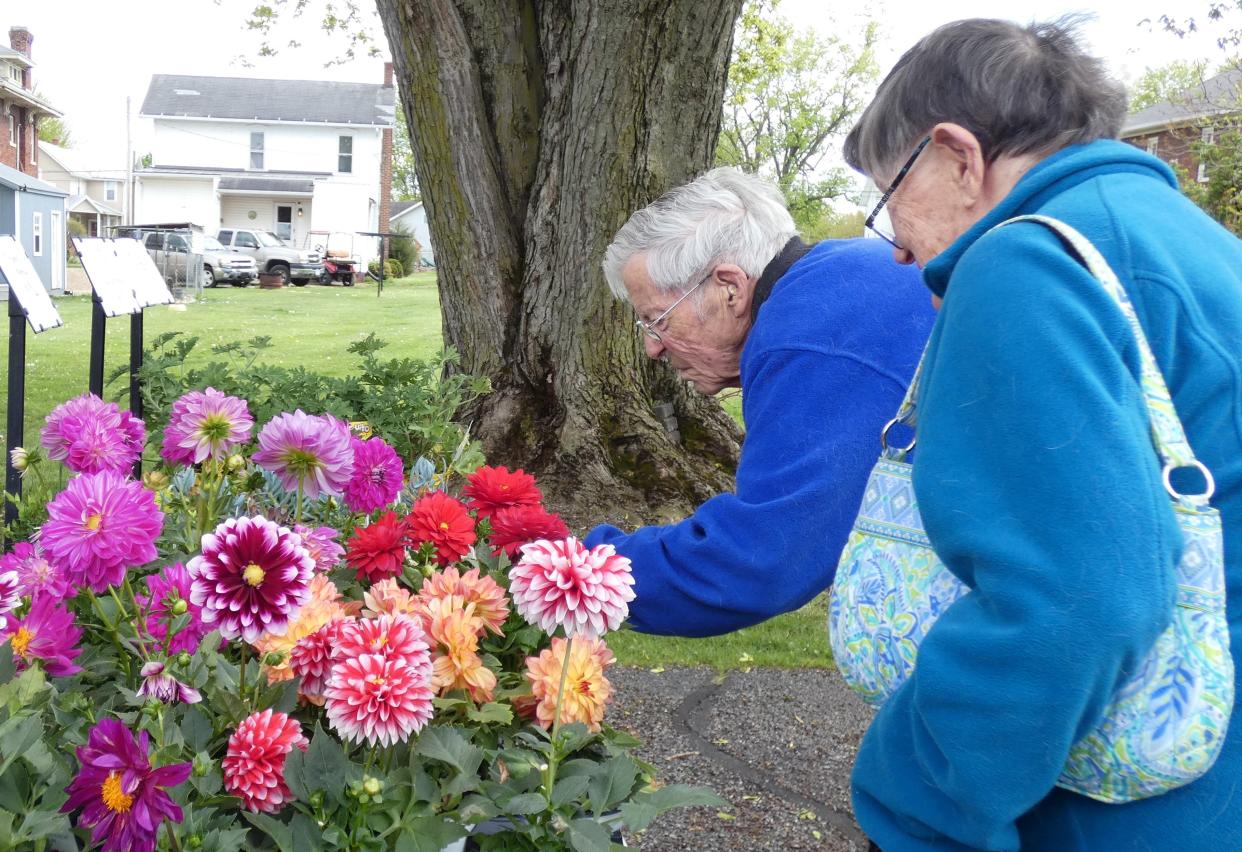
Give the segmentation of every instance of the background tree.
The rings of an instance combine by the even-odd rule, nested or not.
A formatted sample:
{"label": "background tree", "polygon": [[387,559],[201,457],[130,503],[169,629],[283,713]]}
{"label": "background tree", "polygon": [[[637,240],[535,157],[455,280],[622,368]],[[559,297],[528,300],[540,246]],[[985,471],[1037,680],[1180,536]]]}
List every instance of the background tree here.
{"label": "background tree", "polygon": [[[39,140],[65,148],[72,147],[73,143],[70,130],[63,118],[42,117],[38,122],[37,127]],[[46,102],[46,97],[36,89],[35,96]]]}
{"label": "background tree", "polygon": [[716,161],[768,177],[780,185],[803,235],[816,229],[832,199],[846,195],[854,182],[845,168],[820,169],[826,155],[850,127],[867,102],[878,73],[874,52],[879,34],[874,22],[866,23],[854,37],[822,36],[812,32],[799,32],[792,23],[778,13],[779,0],[748,0],[737,25]]}
{"label": "background tree", "polygon": [[392,201],[410,201],[419,200],[420,196],[416,171],[416,165],[404,111],[398,102],[395,116],[392,151]]}
{"label": "background tree", "polygon": [[1206,212],[1235,234],[1242,236],[1242,134],[1236,129],[1218,130],[1212,142],[1196,142],[1193,147],[1197,158],[1206,165],[1207,181],[1201,184],[1179,169],[1179,181],[1185,194]]}
{"label": "background tree", "polygon": [[1153,105],[1183,98],[1193,99],[1197,96],[1202,97],[1204,80],[1209,77],[1207,60],[1184,61],[1180,60],[1159,67],[1146,69],[1141,77],[1131,86],[1129,105],[1130,112],[1137,112]]}

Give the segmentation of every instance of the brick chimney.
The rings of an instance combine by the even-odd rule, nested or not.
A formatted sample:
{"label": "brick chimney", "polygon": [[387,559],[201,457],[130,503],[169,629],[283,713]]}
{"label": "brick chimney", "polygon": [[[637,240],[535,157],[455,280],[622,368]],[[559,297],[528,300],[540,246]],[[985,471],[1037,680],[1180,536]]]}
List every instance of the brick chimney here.
{"label": "brick chimney", "polygon": [[[393,127],[382,128],[380,181],[379,194],[380,198],[378,231],[388,232],[390,228],[392,182],[393,136]],[[393,62],[386,62],[384,66],[384,77],[383,88],[389,89],[393,88]],[[386,262],[390,248],[388,240],[383,240],[384,252],[380,263]]]}
{"label": "brick chimney", "polygon": [[393,87],[393,63],[390,61],[384,63],[384,71],[383,88],[389,88]]}
{"label": "brick chimney", "polygon": [[[10,46],[14,50],[21,53],[29,60],[32,55],[33,36],[27,28],[20,26],[15,26],[9,29]],[[33,89],[31,74],[31,69],[27,68],[23,70],[23,87],[29,90]]]}

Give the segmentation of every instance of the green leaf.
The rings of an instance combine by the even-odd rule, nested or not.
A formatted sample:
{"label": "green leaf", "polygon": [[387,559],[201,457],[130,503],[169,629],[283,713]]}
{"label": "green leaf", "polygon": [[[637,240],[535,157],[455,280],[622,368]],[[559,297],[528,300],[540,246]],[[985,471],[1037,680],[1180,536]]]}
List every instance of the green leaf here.
{"label": "green leaf", "polygon": [[631,832],[639,832],[645,830],[658,815],[656,808],[647,800],[621,803],[620,808],[623,823]]}
{"label": "green leaf", "polygon": [[320,852],[324,849],[323,842],[323,831],[309,817],[302,813],[296,813],[293,817],[290,825],[292,840],[299,852]]}
{"label": "green leaf", "polygon": [[0,647],[0,684],[8,684],[13,678],[16,671],[15,663],[10,642],[6,640]]}
{"label": "green leaf", "polygon": [[499,702],[490,702],[478,708],[472,708],[467,711],[467,718],[471,721],[483,724],[508,724],[512,722],[513,716],[511,705]]}
{"label": "green leaf", "polygon": [[202,711],[196,706],[191,706],[186,711],[180,726],[184,741],[192,752],[206,751],[214,734],[212,723]]}
{"label": "green leaf", "polygon": [[586,791],[591,778],[585,774],[558,779],[552,791],[551,802],[554,808],[577,801]]}
{"label": "green leaf", "polygon": [[687,785],[673,784],[652,791],[650,795],[650,801],[659,814],[678,807],[696,806],[729,807],[730,803],[708,788]]}
{"label": "green leaf", "polygon": [[468,832],[463,826],[446,820],[438,816],[430,816],[406,821],[396,837],[395,852],[440,852],[446,846],[467,836]]}
{"label": "green leaf", "polygon": [[24,756],[26,751],[43,736],[43,727],[42,718],[38,715],[31,714],[12,717],[0,726],[0,752],[3,756],[0,766],[0,775],[4,774],[14,759]]}
{"label": "green leaf", "polygon": [[547,806],[547,802],[542,793],[526,793],[515,796],[504,805],[504,813],[516,815],[531,815],[543,812]]}
{"label": "green leaf", "polygon": [[610,832],[602,825],[594,820],[586,819],[577,819],[570,823],[567,833],[567,837],[572,848],[578,852],[610,852]]}
{"label": "green leaf", "polygon": [[498,815],[500,811],[494,802],[483,796],[475,794],[465,797],[457,809],[457,819],[463,823],[477,824]]}
{"label": "green leaf", "polygon": [[32,811],[26,814],[16,836],[16,840],[30,842],[41,839],[53,834],[68,832],[71,827],[67,816],[53,811]]}
{"label": "green leaf", "polygon": [[271,838],[276,844],[280,852],[299,852],[294,845],[292,830],[283,823],[263,813],[254,813],[243,810],[242,814],[251,824]]}
{"label": "green leaf", "polygon": [[286,780],[294,794],[306,802],[316,790],[321,790],[339,805],[344,805],[343,790],[351,775],[353,768],[336,739],[323,731],[317,722],[309,748],[304,753],[296,749],[286,757],[285,772]]}
{"label": "green leaf", "polygon": [[423,757],[445,763],[463,774],[476,774],[483,757],[483,751],[472,744],[458,729],[450,727],[433,727],[424,730],[420,736],[417,745],[417,753]]}
{"label": "green leaf", "polygon": [[637,769],[633,760],[625,755],[619,755],[600,765],[590,782],[590,793],[591,809],[597,816],[602,815],[611,806],[629,796],[637,775]]}

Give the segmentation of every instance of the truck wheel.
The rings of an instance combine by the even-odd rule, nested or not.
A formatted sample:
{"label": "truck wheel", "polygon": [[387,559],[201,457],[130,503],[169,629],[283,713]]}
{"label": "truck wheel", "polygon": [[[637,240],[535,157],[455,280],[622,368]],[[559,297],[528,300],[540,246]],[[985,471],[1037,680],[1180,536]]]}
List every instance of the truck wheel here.
{"label": "truck wheel", "polygon": [[211,288],[216,286],[216,280],[212,268],[208,265],[204,265],[203,269],[202,284],[203,288]]}
{"label": "truck wheel", "polygon": [[276,263],[271,265],[268,269],[269,273],[281,276],[281,285],[288,285],[290,280],[290,267],[286,264]]}

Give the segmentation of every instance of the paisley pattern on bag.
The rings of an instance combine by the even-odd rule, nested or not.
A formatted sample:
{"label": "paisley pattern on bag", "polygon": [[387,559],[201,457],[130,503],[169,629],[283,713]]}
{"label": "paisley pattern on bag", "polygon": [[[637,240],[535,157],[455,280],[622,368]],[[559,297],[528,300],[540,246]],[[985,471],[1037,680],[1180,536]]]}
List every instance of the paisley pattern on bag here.
{"label": "paisley pattern on bag", "polygon": [[[1208,771],[1220,752],[1234,704],[1234,670],[1225,611],[1225,584],[1221,519],[1206,497],[1173,496],[1172,504],[1185,544],[1177,571],[1176,607],[1170,624],[1109,705],[1101,722],[1073,746],[1057,785],[1102,801],[1120,803],[1160,794],[1193,781]],[[969,590],[936,557],[925,534],[914,493],[909,463],[889,452],[873,469],[854,529],[843,552],[830,596],[829,629],[833,655],[847,683],[871,704],[879,706],[907,680],[916,665],[917,648],[942,613]],[[1041,217],[1020,217],[1050,225],[1071,244],[1131,321],[1143,358],[1143,382],[1156,450],[1167,467],[1198,466],[1157,365],[1122,287],[1095,248],[1068,225]],[[912,426],[917,373],[897,419]]]}

